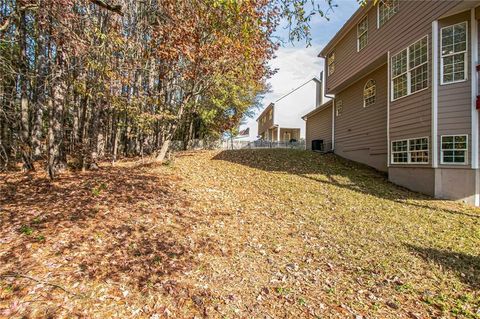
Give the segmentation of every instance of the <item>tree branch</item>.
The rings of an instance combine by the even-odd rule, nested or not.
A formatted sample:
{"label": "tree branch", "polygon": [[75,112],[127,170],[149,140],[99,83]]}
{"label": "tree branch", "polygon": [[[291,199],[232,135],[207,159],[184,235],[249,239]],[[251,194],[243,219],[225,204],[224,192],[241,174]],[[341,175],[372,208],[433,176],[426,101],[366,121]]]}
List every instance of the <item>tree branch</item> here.
{"label": "tree branch", "polygon": [[95,4],[101,7],[118,14],[121,16],[123,16],[123,14],[121,10],[122,9],[121,5],[111,5],[107,3],[102,0],[90,0],[90,2]]}
{"label": "tree branch", "polygon": [[5,274],[1,274],[0,277],[7,278],[5,277],[23,278],[31,280],[36,282],[39,283],[63,290],[64,292],[77,296],[77,294],[70,291],[59,285],[40,280],[29,276],[17,273],[9,273]]}
{"label": "tree branch", "polygon": [[10,24],[10,20],[11,19],[7,18],[4,24],[0,26],[0,32],[2,32],[6,31]]}

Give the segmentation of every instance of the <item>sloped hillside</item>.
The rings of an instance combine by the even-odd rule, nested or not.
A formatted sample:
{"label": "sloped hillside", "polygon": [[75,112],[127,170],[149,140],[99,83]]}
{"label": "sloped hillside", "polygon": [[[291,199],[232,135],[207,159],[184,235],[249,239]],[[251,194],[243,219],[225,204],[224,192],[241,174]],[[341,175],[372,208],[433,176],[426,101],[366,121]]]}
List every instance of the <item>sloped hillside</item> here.
{"label": "sloped hillside", "polygon": [[39,175],[25,176],[19,173],[0,176],[0,225],[0,313],[5,316],[58,317],[65,316],[141,318],[331,318],[373,318],[480,317],[480,210],[458,203],[434,200],[392,185],[378,172],[333,156],[293,150],[244,150],[238,151],[180,153],[175,160],[164,166],[127,162],[115,167],[104,166],[95,174],[66,173],[54,183]]}

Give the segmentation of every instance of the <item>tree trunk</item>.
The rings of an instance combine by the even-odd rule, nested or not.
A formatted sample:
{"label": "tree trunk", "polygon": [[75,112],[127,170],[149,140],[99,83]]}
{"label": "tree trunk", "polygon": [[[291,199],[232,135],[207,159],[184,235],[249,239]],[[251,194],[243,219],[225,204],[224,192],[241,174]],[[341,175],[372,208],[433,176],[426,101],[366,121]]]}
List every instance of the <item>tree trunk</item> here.
{"label": "tree trunk", "polygon": [[[117,159],[120,136],[121,132],[119,123],[117,123],[115,132],[114,133],[113,146],[112,163],[115,163]],[[117,117],[117,121],[121,120],[119,119],[121,118]]]}
{"label": "tree trunk", "polygon": [[36,69],[37,75],[34,92],[34,108],[33,117],[32,138],[33,155],[35,159],[39,159],[44,152],[44,148],[42,144],[43,136],[43,115],[45,103],[45,76],[46,72],[45,39],[44,34],[40,34],[37,36],[36,61]]}
{"label": "tree trunk", "polygon": [[166,137],[158,154],[156,157],[156,161],[163,162],[168,151],[173,137],[174,137],[178,127],[178,124],[181,122],[185,108],[187,105],[190,99],[191,95],[187,95],[182,103],[178,109],[177,118],[170,126],[170,127],[167,131]]}
{"label": "tree trunk", "polygon": [[[101,108],[102,106],[96,105],[93,107],[93,111],[88,132],[88,141],[87,145],[88,145],[87,157],[86,168],[94,170],[99,168],[98,165],[99,133],[99,127],[101,124]],[[103,104],[103,101],[99,102]]]}
{"label": "tree trunk", "polygon": [[29,102],[27,89],[28,89],[27,77],[28,67],[27,63],[26,24],[25,11],[22,9],[20,16],[20,29],[19,27],[20,35],[20,88],[21,99],[20,108],[20,144],[24,170],[29,171],[34,170],[33,161],[32,149],[30,141],[29,126]]}
{"label": "tree trunk", "polygon": [[62,147],[63,149],[63,125],[64,97],[66,90],[64,75],[62,69],[62,63],[60,59],[61,51],[58,49],[59,53],[57,57],[58,61],[56,67],[56,76],[53,81],[53,86],[51,96],[49,100],[49,111],[48,146],[48,163],[47,167],[48,173],[51,179],[55,178],[58,172],[64,169],[66,165]]}
{"label": "tree trunk", "polygon": [[170,139],[166,139],[163,143],[161,148],[156,158],[156,161],[163,162],[166,156],[170,146],[171,142],[171,140]]}

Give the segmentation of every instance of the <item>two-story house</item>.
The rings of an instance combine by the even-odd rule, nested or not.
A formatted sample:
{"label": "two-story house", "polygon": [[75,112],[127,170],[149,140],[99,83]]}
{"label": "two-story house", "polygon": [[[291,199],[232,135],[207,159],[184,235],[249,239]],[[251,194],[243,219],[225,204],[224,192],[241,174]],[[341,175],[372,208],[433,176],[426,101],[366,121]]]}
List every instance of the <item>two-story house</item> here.
{"label": "two-story house", "polygon": [[440,198],[463,200],[476,205],[480,205],[479,190],[479,128],[477,107],[479,43],[478,20],[480,16],[480,1],[432,1],[380,0],[360,7],[318,55],[325,59],[325,93],[335,97],[332,101],[320,106],[304,116],[306,123],[307,147],[311,147],[311,141],[319,139],[331,142],[334,152],[342,157],[367,164],[379,170],[388,172],[389,180],[404,187]]}
{"label": "two-story house", "polygon": [[300,140],[305,138],[305,122],[301,119],[301,115],[320,104],[320,100],[322,95],[321,91],[321,83],[316,77],[304,83],[290,92],[277,99],[274,103],[270,103],[257,118],[258,128],[258,134],[261,139],[276,142],[288,142],[292,140]]}

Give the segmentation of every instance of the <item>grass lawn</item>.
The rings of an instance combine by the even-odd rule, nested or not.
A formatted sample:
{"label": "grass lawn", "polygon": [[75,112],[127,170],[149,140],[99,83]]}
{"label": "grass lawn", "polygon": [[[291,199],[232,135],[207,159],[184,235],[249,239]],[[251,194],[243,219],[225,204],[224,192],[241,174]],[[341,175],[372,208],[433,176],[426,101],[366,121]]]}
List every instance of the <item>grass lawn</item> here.
{"label": "grass lawn", "polygon": [[435,318],[443,317],[480,318],[480,210],[458,203],[434,200],[390,184],[381,173],[333,156],[293,150],[246,150],[238,151],[180,153],[170,165],[143,165],[138,162],[122,162],[115,166],[103,165],[99,171],[83,173],[67,172],[53,183],[42,173],[31,174],[13,173],[0,174],[0,317],[37,318],[51,317],[116,318]]}

